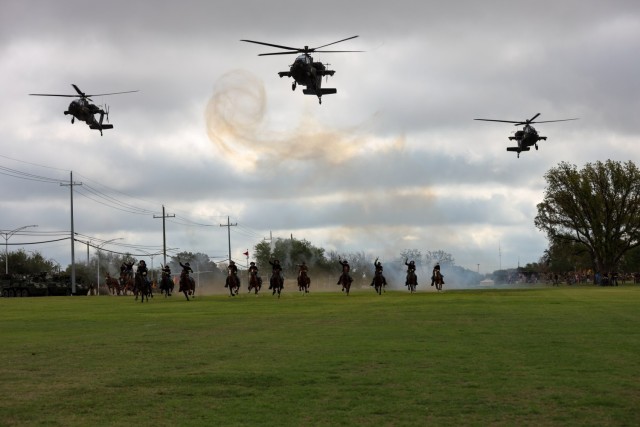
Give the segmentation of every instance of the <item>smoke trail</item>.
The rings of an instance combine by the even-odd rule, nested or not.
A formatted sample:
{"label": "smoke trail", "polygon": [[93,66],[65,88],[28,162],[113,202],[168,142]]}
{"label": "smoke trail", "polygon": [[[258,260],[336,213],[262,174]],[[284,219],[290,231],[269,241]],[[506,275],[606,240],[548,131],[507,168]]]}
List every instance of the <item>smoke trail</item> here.
{"label": "smoke trail", "polygon": [[242,70],[234,70],[223,75],[215,83],[213,93],[206,108],[205,115],[208,135],[211,141],[217,145],[227,158],[240,167],[264,167],[287,159],[300,160],[321,160],[331,165],[340,164],[367,150],[377,150],[400,149],[404,147],[404,137],[392,141],[381,141],[357,127],[344,130],[329,129],[310,116],[303,117],[294,129],[286,132],[277,132],[269,129],[264,119],[266,111],[266,97],[263,83],[249,72]]}

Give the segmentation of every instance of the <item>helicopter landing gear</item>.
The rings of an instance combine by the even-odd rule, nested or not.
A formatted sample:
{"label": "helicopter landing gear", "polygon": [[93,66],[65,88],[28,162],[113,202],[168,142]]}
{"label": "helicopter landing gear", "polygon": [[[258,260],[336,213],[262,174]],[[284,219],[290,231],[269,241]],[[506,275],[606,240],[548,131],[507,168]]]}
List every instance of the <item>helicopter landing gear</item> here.
{"label": "helicopter landing gear", "polygon": [[317,99],[319,100],[319,104],[322,104],[322,101],[320,97]]}
{"label": "helicopter landing gear", "polygon": [[71,124],[74,124],[75,118],[76,117],[72,117]]}
{"label": "helicopter landing gear", "polygon": [[535,144],[535,149],[538,150],[538,146],[539,145]]}
{"label": "helicopter landing gear", "polygon": [[292,91],[296,91],[295,90],[297,86],[295,80],[292,84]]}

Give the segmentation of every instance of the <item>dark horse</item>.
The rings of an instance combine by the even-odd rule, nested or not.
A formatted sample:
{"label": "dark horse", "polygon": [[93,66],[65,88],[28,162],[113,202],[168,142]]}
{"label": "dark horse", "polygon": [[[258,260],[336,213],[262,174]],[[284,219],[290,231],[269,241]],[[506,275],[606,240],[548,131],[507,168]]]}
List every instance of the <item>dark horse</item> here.
{"label": "dark horse", "polygon": [[412,293],[416,292],[417,281],[417,277],[414,271],[411,270],[407,272],[406,283],[406,285],[410,291]]}
{"label": "dark horse", "polygon": [[434,284],[437,290],[437,291],[441,291],[443,283],[444,283],[443,278],[439,270],[435,270],[434,277]]}
{"label": "dark horse", "polygon": [[257,295],[262,285],[262,279],[258,276],[256,271],[252,271],[250,274],[248,286],[249,294],[253,290],[254,290],[256,295]]}
{"label": "dark horse", "polygon": [[279,272],[275,271],[274,271],[270,279],[270,286],[269,288],[273,290],[272,295],[278,294],[278,298],[280,298],[281,292],[283,288],[283,279]]}
{"label": "dark horse", "polygon": [[165,297],[171,296],[175,286],[173,281],[169,275],[163,274],[161,278],[160,286],[159,287],[161,291],[161,293],[165,293]]}
{"label": "dark horse", "polygon": [[137,300],[139,294],[141,297],[141,302],[144,302],[146,296],[147,302],[152,291],[151,284],[142,274],[136,272],[135,277],[135,285],[134,289],[135,299]]}
{"label": "dark horse", "polygon": [[382,272],[375,272],[373,282],[375,291],[380,295],[383,292],[385,284],[384,278]]}
{"label": "dark horse", "polygon": [[342,291],[346,293],[347,297],[349,295],[352,279],[346,271],[343,271],[342,275],[340,276],[339,283],[337,284],[342,285]]}
{"label": "dark horse", "polygon": [[229,269],[226,285],[229,288],[230,296],[234,296],[238,294],[240,286],[240,282],[238,277],[236,273]]}
{"label": "dark horse", "polygon": [[180,276],[179,288],[179,292],[183,292],[188,302],[190,294],[194,298],[195,288],[195,283],[194,279],[190,276],[188,272],[183,269]]}
{"label": "dark horse", "polygon": [[310,283],[310,278],[307,274],[306,271],[301,271],[299,274],[297,279],[298,283],[299,290],[304,292],[305,293],[309,293]]}

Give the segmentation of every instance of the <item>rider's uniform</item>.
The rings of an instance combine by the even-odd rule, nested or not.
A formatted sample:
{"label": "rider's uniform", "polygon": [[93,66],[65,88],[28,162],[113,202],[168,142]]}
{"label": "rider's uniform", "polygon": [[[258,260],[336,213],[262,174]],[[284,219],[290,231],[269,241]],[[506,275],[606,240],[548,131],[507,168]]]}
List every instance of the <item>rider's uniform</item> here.
{"label": "rider's uniform", "polygon": [[[272,275],[276,275],[277,274],[281,281],[281,285],[283,288],[284,279],[282,275],[282,268],[278,259],[273,261],[269,261],[269,263],[272,267]],[[270,282],[269,290],[270,289],[272,289],[272,286]]]}
{"label": "rider's uniform", "polygon": [[382,281],[384,286],[387,284],[386,279],[383,274],[383,267],[381,263],[377,258],[375,262],[374,260],[374,266],[375,270],[374,277],[372,280],[371,286],[374,286],[374,281],[376,276],[379,275],[382,277]]}
{"label": "rider's uniform", "polygon": [[409,280],[409,276],[412,274],[415,276],[416,280],[416,286],[417,284],[417,276],[415,273],[416,268],[415,263],[413,260],[409,262],[405,261],[405,265],[408,266],[407,272],[407,276],[405,285],[407,286],[409,285],[408,280]]}
{"label": "rider's uniform", "polygon": [[353,280],[349,274],[350,270],[350,265],[349,267],[348,261],[344,261],[339,260],[339,263],[342,267],[342,273],[338,280],[337,285],[340,285],[342,277],[345,275],[350,284]]}

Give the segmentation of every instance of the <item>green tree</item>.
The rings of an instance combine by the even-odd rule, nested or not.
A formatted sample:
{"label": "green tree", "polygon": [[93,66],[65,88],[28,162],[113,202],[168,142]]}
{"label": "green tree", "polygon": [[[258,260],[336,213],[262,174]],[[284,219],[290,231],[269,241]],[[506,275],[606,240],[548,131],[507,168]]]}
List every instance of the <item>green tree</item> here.
{"label": "green tree", "polygon": [[537,228],[545,232],[552,243],[571,242],[586,249],[589,255],[594,270],[604,272],[615,270],[622,257],[630,250],[640,245],[640,172],[634,163],[630,161],[624,163],[608,160],[604,162],[589,163],[580,171],[576,166],[563,162],[545,174],[547,185],[544,199],[537,207],[538,213],[534,221]]}
{"label": "green tree", "polygon": [[452,255],[442,250],[437,250],[435,251],[427,251],[425,255],[425,259],[426,265],[434,266],[438,262],[442,267],[447,266],[452,266],[456,263]]}

